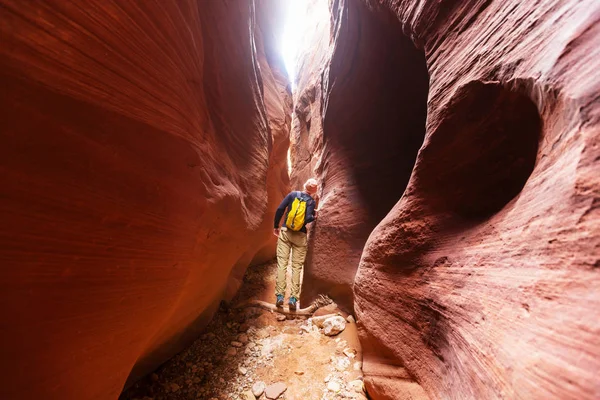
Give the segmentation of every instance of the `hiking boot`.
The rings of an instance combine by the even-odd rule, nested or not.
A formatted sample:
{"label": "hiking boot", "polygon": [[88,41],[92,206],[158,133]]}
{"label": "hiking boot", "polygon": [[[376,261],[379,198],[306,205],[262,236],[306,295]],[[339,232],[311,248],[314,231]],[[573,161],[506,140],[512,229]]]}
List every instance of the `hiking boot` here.
{"label": "hiking boot", "polygon": [[297,303],[297,299],[294,297],[290,297],[289,302],[289,306],[290,310],[296,310]]}
{"label": "hiking boot", "polygon": [[276,298],[276,307],[282,307],[283,305],[284,300],[284,296],[282,295],[277,295]]}

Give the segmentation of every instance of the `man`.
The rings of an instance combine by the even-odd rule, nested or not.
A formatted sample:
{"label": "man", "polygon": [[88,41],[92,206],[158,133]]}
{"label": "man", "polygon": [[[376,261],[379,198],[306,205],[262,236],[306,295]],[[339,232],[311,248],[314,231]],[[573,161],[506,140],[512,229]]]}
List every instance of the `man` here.
{"label": "man", "polygon": [[[274,225],[274,234],[278,236],[277,253],[278,266],[276,284],[276,307],[282,307],[286,288],[286,276],[290,250],[292,254],[292,268],[291,295],[289,301],[289,308],[295,311],[300,292],[300,277],[307,250],[307,236],[306,225],[316,219],[316,203],[313,197],[317,191],[317,181],[311,177],[304,185],[304,191],[295,191],[288,194],[281,203],[276,211]],[[283,225],[280,230],[280,221],[285,211],[285,216]]]}

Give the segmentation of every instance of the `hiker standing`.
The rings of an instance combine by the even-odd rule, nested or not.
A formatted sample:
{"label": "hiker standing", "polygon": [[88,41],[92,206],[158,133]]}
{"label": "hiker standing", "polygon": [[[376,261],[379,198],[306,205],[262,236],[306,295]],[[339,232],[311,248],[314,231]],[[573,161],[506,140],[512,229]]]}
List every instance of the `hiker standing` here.
{"label": "hiker standing", "polygon": [[[313,197],[317,191],[317,181],[311,177],[304,185],[304,191],[295,191],[288,194],[283,200],[276,211],[274,225],[274,234],[278,236],[277,255],[276,304],[277,308],[283,306],[286,284],[287,266],[291,250],[292,256],[292,266],[291,295],[289,301],[289,309],[295,309],[300,293],[300,278],[307,251],[307,236],[306,225],[316,219],[316,203]],[[281,219],[286,210],[283,227],[279,228]]]}

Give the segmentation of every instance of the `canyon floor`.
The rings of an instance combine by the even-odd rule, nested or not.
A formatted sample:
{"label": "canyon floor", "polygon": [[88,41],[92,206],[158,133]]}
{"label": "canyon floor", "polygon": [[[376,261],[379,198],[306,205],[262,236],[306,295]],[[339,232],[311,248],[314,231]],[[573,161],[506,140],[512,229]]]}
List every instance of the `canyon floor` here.
{"label": "canyon floor", "polygon": [[[335,304],[318,310],[316,314],[340,313],[347,321],[345,329],[336,336],[327,336],[308,319],[297,317],[286,317],[282,314],[254,307],[235,309],[223,304],[200,338],[189,347],[158,368],[155,372],[133,385],[120,396],[120,400],[160,400],[165,399],[248,400],[273,398],[290,400],[335,399],[366,399],[363,389],[361,365],[361,351],[354,320],[335,308]],[[230,305],[252,298],[271,302],[274,297],[276,263],[274,261],[248,269],[242,288]]]}

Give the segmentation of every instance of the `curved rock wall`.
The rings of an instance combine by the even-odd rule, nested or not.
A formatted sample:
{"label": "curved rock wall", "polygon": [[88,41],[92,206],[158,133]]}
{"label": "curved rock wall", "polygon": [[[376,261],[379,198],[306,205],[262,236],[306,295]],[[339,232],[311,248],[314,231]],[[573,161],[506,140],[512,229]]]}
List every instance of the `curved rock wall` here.
{"label": "curved rock wall", "polygon": [[285,165],[291,111],[288,84],[272,44],[274,24],[267,17],[277,14],[277,2],[143,1],[31,2],[4,0],[0,2],[1,161],[3,193],[0,197],[1,311],[1,399],[116,399],[124,384],[160,364],[196,337],[222,298],[236,290],[236,279],[253,259],[272,255],[271,222],[274,205],[289,188]]}
{"label": "curved rock wall", "polygon": [[[600,277],[598,270],[600,256],[599,181],[597,173],[600,157],[598,139],[600,134],[599,69],[600,8],[596,2],[552,0],[538,2],[469,0],[464,2],[340,0],[332,3],[332,58],[323,68],[321,93],[323,133],[307,151],[323,155],[315,164],[323,185],[321,212],[314,229],[315,243],[303,289],[310,292],[307,283],[354,296],[354,305],[362,331],[366,385],[373,399],[424,398],[455,399],[504,398],[550,399],[569,398],[594,399],[600,396],[597,374],[600,369]],[[424,91],[428,91],[426,116],[417,111]],[[388,179],[376,167],[389,165],[394,172]],[[402,115],[404,107],[414,107],[413,112]],[[397,64],[393,61],[394,50],[399,52]],[[429,87],[425,85],[424,71],[428,73]],[[377,53],[380,45],[389,51]]]}

